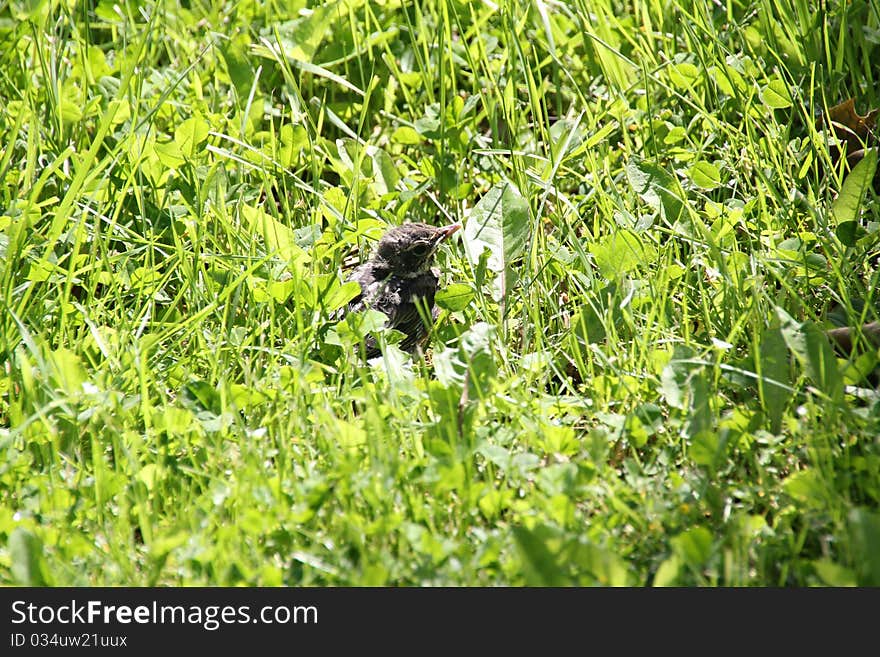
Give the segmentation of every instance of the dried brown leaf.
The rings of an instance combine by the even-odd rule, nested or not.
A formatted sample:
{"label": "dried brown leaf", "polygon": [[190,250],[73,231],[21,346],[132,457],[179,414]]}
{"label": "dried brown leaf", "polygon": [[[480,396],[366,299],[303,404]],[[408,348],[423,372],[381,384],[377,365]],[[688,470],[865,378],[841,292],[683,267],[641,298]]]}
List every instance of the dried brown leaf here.
{"label": "dried brown leaf", "polygon": [[[874,130],[877,123],[877,119],[880,114],[880,109],[874,109],[862,116],[855,111],[855,99],[851,98],[827,110],[828,121],[835,135],[841,140],[846,142],[850,152],[862,148],[864,144],[874,141],[878,138]],[[825,124],[825,115],[821,115],[818,121],[819,128]]]}

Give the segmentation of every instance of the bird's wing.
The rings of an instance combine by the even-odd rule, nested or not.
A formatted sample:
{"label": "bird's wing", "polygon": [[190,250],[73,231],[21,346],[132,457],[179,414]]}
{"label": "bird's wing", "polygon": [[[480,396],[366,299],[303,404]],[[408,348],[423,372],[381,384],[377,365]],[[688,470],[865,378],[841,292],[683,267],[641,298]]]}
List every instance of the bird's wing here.
{"label": "bird's wing", "polygon": [[392,309],[386,326],[401,332],[406,336],[398,346],[405,351],[410,350],[420,343],[427,334],[427,327],[430,323],[430,310],[425,310],[420,300],[416,302],[402,303]]}
{"label": "bird's wing", "polygon": [[[398,346],[405,351],[411,351],[422,342],[434,317],[434,298],[438,281],[437,273],[431,270],[413,278],[402,278],[394,276],[377,278],[374,271],[367,266],[361,266],[350,279],[358,281],[361,286],[361,293],[349,302],[347,312],[357,312],[370,307],[387,315],[386,327],[400,331],[406,336]],[[377,356],[381,353],[377,341],[372,335],[368,335],[364,341],[368,359]]]}
{"label": "bird's wing", "polygon": [[400,344],[400,348],[406,351],[413,350],[427,335],[428,329],[433,319],[434,297],[438,279],[433,273],[429,272],[415,278],[405,279],[395,278],[389,281],[384,293],[377,300],[375,307],[389,317],[386,326],[404,333],[406,337]]}

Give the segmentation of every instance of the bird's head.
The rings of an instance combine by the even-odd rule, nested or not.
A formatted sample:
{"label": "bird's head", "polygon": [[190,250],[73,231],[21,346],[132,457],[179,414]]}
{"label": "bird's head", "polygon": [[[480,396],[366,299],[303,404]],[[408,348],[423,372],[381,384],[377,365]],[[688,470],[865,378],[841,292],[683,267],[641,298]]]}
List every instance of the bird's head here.
{"label": "bird's head", "polygon": [[372,258],[374,264],[400,277],[416,276],[428,270],[432,263],[434,255],[441,242],[461,228],[460,222],[441,227],[436,227],[421,223],[409,223],[389,229],[382,237]]}

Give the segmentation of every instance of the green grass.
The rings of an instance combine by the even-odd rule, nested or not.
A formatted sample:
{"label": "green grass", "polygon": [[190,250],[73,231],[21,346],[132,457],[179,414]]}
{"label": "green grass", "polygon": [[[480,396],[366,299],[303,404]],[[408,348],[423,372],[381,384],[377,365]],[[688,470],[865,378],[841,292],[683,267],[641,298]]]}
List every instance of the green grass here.
{"label": "green grass", "polygon": [[[880,106],[880,6],[874,1],[812,4],[799,0],[668,1],[330,2],[294,12],[304,2],[101,2],[4,2],[0,21],[0,583],[67,585],[880,585],[880,398],[863,374],[877,364],[876,352],[849,361],[834,357],[820,329],[877,320],[879,206],[871,152],[850,176],[818,114],[853,96],[860,114]],[[467,228],[438,254],[448,295],[427,362],[412,361],[391,345],[375,364],[359,359],[358,328],[333,318],[351,295],[342,264],[358,248],[362,258],[387,226],[408,220],[446,223],[447,215],[468,224],[485,215],[499,225],[504,243],[482,253]],[[495,214],[486,207],[493,194],[505,199]]]}

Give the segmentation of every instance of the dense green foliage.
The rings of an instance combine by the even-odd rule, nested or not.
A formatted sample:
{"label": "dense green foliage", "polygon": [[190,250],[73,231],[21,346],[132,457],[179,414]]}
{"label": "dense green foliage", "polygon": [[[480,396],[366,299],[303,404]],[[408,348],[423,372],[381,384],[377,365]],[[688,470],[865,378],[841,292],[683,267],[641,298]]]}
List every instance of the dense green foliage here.
{"label": "dense green foliage", "polygon": [[[495,584],[880,585],[880,401],[864,374],[878,362],[874,352],[847,361],[832,354],[821,328],[878,319],[877,262],[880,215],[871,149],[851,173],[818,114],[853,96],[860,114],[880,105],[880,9],[875,1],[808,3],[804,0],[644,0],[363,2],[98,2],[33,0],[5,3],[0,24],[0,582],[61,585],[491,585]],[[353,296],[342,262],[365,256],[385,227],[407,220],[447,223],[451,219],[492,221],[498,240],[484,245],[465,229],[438,254],[446,292],[427,361],[412,361],[389,342],[384,358],[368,363],[359,358],[358,338],[371,323],[337,322],[335,312]]]}

